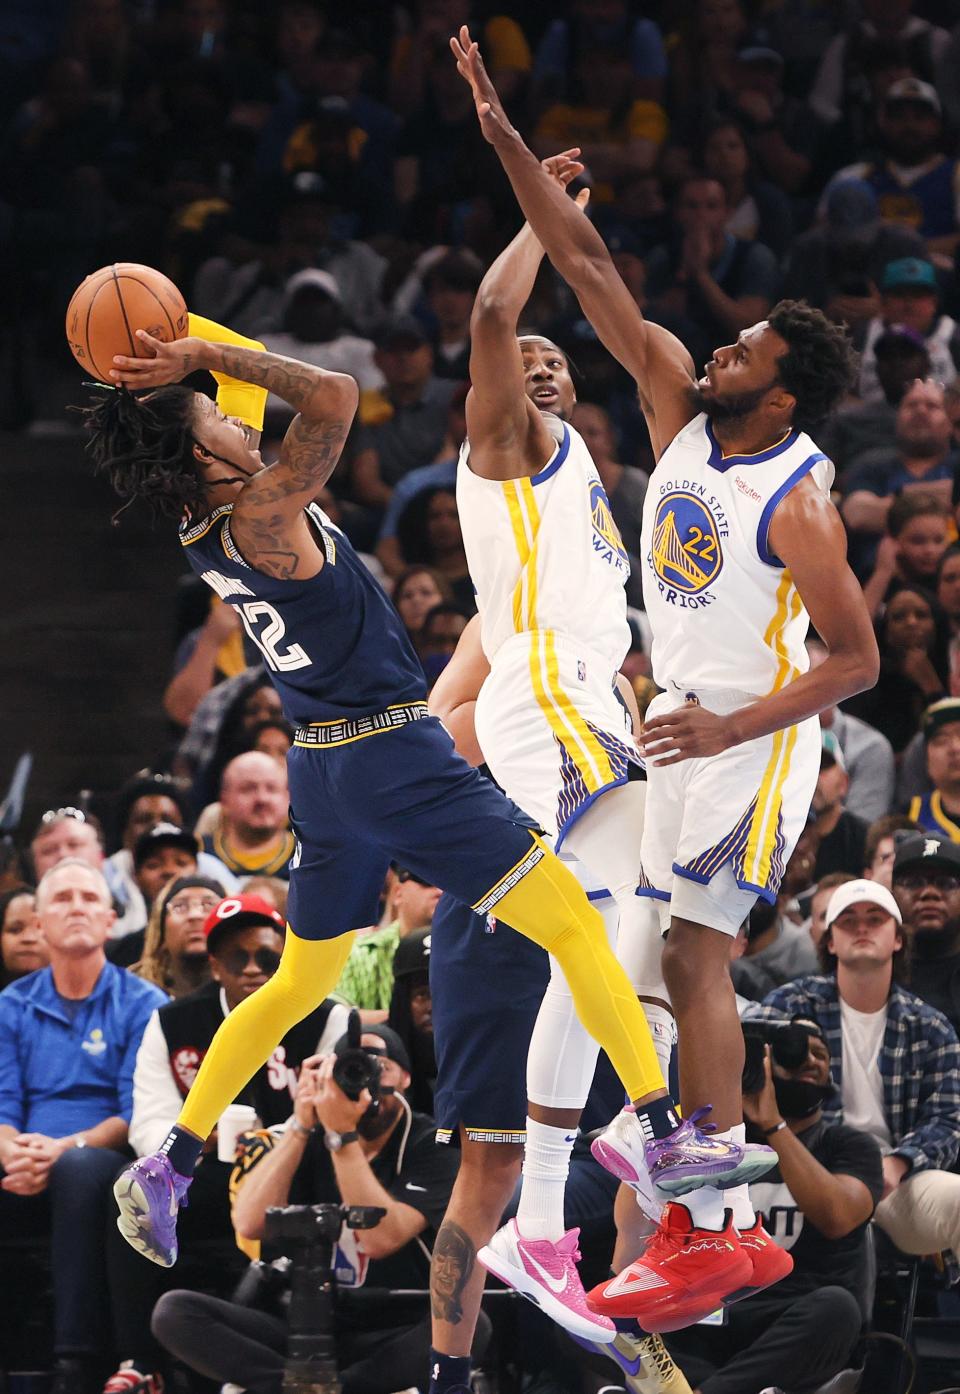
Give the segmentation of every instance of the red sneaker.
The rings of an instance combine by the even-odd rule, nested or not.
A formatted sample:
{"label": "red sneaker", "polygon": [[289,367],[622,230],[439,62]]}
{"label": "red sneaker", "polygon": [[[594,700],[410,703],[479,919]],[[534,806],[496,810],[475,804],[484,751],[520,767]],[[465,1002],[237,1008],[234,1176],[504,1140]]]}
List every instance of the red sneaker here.
{"label": "red sneaker", "polygon": [[616,1276],[600,1284],[585,1296],[588,1309],[606,1316],[634,1317],[646,1332],[659,1333],[673,1331],[691,1325],[717,1309],[726,1295],[742,1288],[752,1279],[753,1262],[741,1244],[728,1209],[722,1230],[715,1231],[694,1227],[688,1208],[674,1201],[667,1206],[659,1227],[649,1241],[642,1255]]}
{"label": "red sneaker", "polygon": [[728,1294],[722,1301],[722,1306],[728,1306],[778,1282],[792,1272],[794,1265],[792,1258],[764,1229],[761,1216],[757,1216],[752,1226],[739,1230],[741,1245],[753,1263],[753,1274],[743,1288]]}

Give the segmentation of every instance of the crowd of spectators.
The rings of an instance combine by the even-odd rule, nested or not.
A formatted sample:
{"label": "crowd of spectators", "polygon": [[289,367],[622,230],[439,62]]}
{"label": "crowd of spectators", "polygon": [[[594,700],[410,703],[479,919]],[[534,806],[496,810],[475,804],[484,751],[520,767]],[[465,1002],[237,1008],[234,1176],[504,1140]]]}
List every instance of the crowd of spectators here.
{"label": "crowd of spectators", "polygon": [[[448,50],[448,36],[469,19],[511,116],[540,156],[580,146],[595,218],[629,291],[648,317],[682,337],[699,366],[785,296],[804,298],[848,325],[862,357],[856,387],[816,437],[835,464],[834,495],[881,643],[877,687],[822,715],[822,768],[809,818],[774,906],[758,905],[735,944],[731,970],[745,1017],[805,1019],[812,1035],[805,1081],[822,1089],[817,1108],[801,1111],[781,1065],[747,1100],[747,1118],[761,1126],[781,1111],[780,1182],[807,1220],[792,1287],[739,1306],[735,1322],[669,1344],[701,1394],[795,1385],[797,1341],[820,1340],[820,1384],[849,1360],[868,1310],[862,1252],[869,1217],[908,1255],[938,1254],[949,1277],[960,1245],[960,377],[960,0],[570,1],[417,0],[345,8],[315,0],[59,0],[10,7],[0,48],[0,288],[13,313],[0,328],[5,361],[41,356],[65,370],[61,311],[81,277],[110,260],[148,262],[173,276],[192,309],[261,339],[268,348],[355,376],[361,404],[341,462],[319,501],[387,589],[433,683],[475,606],[456,506],[456,463],[465,432],[472,304],[483,274],[521,221]],[[259,658],[231,609],[187,577],[170,606],[176,652],[162,700],[170,738],[121,789],[71,790],[25,834],[0,886],[0,1263],[35,1242],[50,1258],[48,1355],[56,1394],[158,1394],[170,1361],[259,1392],[279,1390],[284,1328],[276,1315],[257,1323],[222,1299],[259,1239],[267,1205],[376,1195],[387,1216],[343,1261],[380,1287],[423,1288],[425,1253],[456,1174],[456,1154],[429,1144],[435,1075],[429,981],[431,919],[440,893],[400,865],[387,877],[380,924],[362,929],[333,997],[283,1041],[237,1102],[250,1122],[231,1221],[231,1149],[208,1143],[184,1218],[179,1292],[120,1240],[109,1188],[129,1151],[148,1152],[166,1132],[221,1019],[278,968],[291,854],[285,755],[294,737]],[[567,288],[545,263],[524,318],[567,352],[577,374],[574,424],[590,447],[633,566],[628,586],[632,647],[624,666],[643,710],[651,695],[638,533],[652,450],[630,380],[602,347]],[[355,1394],[421,1381],[427,1341],[423,1308],[401,1306],[372,1323],[362,1304],[341,1323],[343,1383]],[[354,1005],[397,1093],[349,1166],[318,1137],[355,1124],[329,1077],[329,1056]],[[0,1370],[23,1368],[40,1286],[0,1304]],[[583,1370],[562,1343],[526,1376],[578,1391]],[[266,458],[291,419],[285,403],[268,401]],[[23,382],[3,424],[25,425],[34,408]],[[584,1245],[613,1244],[608,1212]]]}

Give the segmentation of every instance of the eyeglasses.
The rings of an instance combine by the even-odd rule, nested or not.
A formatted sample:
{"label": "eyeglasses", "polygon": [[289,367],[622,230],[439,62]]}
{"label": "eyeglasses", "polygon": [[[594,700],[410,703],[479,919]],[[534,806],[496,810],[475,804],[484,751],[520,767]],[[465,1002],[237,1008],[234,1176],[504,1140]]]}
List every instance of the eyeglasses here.
{"label": "eyeglasses", "polygon": [[64,819],[71,819],[80,823],[88,823],[87,814],[82,810],[73,806],[66,806],[62,808],[46,810],[40,820],[41,826],[45,827]]}
{"label": "eyeglasses", "polygon": [[207,915],[220,903],[216,897],[212,896],[202,899],[193,899],[185,897],[180,897],[169,902],[166,908],[168,914],[183,916],[193,913]]}
{"label": "eyeglasses", "polygon": [[222,955],[215,955],[230,974],[237,976],[243,973],[249,962],[253,961],[256,966],[265,976],[270,977],[277,971],[281,960],[281,955],[275,951],[262,947],[250,953],[238,947]]}
{"label": "eyeglasses", "polygon": [[896,881],[897,885],[909,891],[920,891],[927,887],[932,886],[946,893],[952,893],[960,889],[960,876],[945,874],[916,872],[897,876]]}

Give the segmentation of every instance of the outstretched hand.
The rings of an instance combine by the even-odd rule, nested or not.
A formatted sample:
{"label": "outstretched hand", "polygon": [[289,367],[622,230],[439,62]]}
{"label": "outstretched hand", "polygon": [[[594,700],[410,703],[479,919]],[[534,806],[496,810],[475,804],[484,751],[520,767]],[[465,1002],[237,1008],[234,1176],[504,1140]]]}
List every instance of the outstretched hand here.
{"label": "outstretched hand", "polygon": [[468,26],[463,24],[458,35],[450,38],[450,46],[456,60],[459,73],[471,87],[482,134],[492,144],[511,133],[513,129],[495,87],[486,70],[476,42],[471,39]]}
{"label": "outstretched hand", "polygon": [[[575,147],[540,161],[542,168],[564,189],[584,172],[584,164],[577,158],[580,154],[580,147]],[[575,195],[575,202],[579,208],[584,209],[589,201],[590,193],[589,188],[583,188]]]}
{"label": "outstretched hand", "polygon": [[202,366],[201,355],[206,346],[205,341],[192,337],[182,338],[169,343],[156,338],[144,330],[136,330],[136,336],[141,346],[150,355],[145,357],[115,356],[110,374],[111,380],[133,390],[158,387],[179,381]]}

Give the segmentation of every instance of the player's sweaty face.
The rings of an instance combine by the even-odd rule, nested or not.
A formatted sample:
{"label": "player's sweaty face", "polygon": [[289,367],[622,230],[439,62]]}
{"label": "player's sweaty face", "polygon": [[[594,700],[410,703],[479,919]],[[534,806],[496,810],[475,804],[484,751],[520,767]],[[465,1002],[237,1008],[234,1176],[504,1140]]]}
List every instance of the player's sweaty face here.
{"label": "player's sweaty face", "polygon": [[727,397],[738,397],[769,390],[777,382],[777,360],[787,349],[786,343],[764,320],[741,332],[736,343],[716,349],[697,386],[704,394],[721,400]]}
{"label": "player's sweaty face", "polygon": [[229,464],[236,464],[238,475],[254,474],[264,466],[259,451],[251,449],[249,443],[249,428],[237,418],[225,416],[217,404],[202,394],[198,394],[194,416],[194,435],[197,442],[211,454],[221,458],[202,462],[203,472],[214,482],[229,474]]}
{"label": "player's sweaty face", "polygon": [[565,355],[550,340],[535,338],[523,338],[520,343],[526,394],[539,410],[552,413],[564,420],[568,420],[576,401],[576,394]]}

